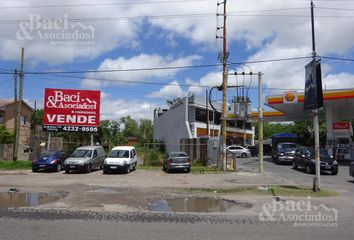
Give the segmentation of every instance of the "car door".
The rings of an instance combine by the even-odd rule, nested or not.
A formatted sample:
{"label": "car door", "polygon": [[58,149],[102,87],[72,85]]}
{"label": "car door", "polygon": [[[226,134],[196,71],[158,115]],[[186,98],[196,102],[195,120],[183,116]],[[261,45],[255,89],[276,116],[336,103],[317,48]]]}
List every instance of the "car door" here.
{"label": "car door", "polygon": [[95,165],[95,167],[98,166],[99,160],[98,153],[96,149],[95,149],[93,153],[92,163],[94,167]]}
{"label": "car door", "polygon": [[240,157],[244,149],[242,147],[238,146],[235,147],[236,152],[235,150],[236,154],[237,155],[235,156]]}
{"label": "car door", "polygon": [[298,165],[302,167],[306,167],[306,161],[307,163],[306,155],[306,151],[303,149],[301,149],[299,153],[299,161]]}
{"label": "car door", "polygon": [[133,156],[133,164],[137,164],[137,154],[135,149],[132,150]]}

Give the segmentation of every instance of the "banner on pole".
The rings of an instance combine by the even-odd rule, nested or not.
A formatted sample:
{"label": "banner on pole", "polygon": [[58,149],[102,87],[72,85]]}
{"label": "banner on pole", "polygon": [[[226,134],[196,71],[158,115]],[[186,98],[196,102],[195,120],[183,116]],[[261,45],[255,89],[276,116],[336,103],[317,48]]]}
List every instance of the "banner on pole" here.
{"label": "banner on pole", "polygon": [[315,110],[323,107],[323,99],[322,86],[321,67],[320,60],[315,60],[315,59],[305,66],[306,71],[305,72],[305,85],[304,106],[304,110]]}

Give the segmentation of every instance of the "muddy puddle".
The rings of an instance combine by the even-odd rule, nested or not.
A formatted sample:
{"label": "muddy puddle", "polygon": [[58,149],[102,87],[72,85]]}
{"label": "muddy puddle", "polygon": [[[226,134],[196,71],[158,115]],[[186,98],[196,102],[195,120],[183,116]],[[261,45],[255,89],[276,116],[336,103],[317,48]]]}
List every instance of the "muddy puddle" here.
{"label": "muddy puddle", "polygon": [[0,208],[8,208],[27,207],[31,207],[43,204],[47,204],[58,200],[65,197],[68,194],[64,193],[48,193],[28,192],[0,192]]}
{"label": "muddy puddle", "polygon": [[243,210],[252,206],[250,204],[240,203],[234,201],[217,198],[205,197],[179,197],[181,198],[165,199],[161,199],[152,203],[150,203],[148,208],[150,211],[163,212],[221,212],[225,212],[229,210]]}

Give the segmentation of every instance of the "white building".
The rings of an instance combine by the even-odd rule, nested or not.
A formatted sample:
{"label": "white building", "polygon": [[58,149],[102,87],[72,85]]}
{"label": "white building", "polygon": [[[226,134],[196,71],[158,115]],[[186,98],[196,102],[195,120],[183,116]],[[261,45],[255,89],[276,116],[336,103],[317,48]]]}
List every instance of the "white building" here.
{"label": "white building", "polygon": [[[205,137],[218,137],[220,133],[221,103],[215,103],[213,104],[217,111],[213,110],[209,103],[207,104],[205,98],[193,95],[185,98],[175,100],[168,109],[164,109],[158,108],[154,110],[153,127],[154,125],[153,134],[154,140],[162,140],[165,144],[167,151],[176,151],[180,150],[180,139],[193,139]],[[250,123],[246,123],[243,121],[227,121],[227,144],[253,144],[254,138],[254,130]],[[209,112],[209,128],[207,125],[207,108]]]}

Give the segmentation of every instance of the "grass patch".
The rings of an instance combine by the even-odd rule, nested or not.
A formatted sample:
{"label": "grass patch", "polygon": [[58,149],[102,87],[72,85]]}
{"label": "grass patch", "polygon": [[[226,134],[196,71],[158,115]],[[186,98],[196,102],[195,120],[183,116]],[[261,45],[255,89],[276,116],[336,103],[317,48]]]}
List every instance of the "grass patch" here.
{"label": "grass patch", "polygon": [[263,190],[255,186],[249,186],[247,187],[226,188],[212,189],[196,188],[188,189],[186,190],[193,192],[206,193],[229,194],[233,194],[237,193],[244,194],[250,194],[259,195],[272,196],[274,191],[275,196],[294,197],[329,197],[340,196],[337,192],[325,189],[318,192],[313,192],[311,188],[299,186],[270,186]]}
{"label": "grass patch", "polygon": [[195,174],[199,174],[212,173],[221,172],[218,168],[210,166],[205,166],[197,164],[193,164],[191,168],[191,173]]}
{"label": "grass patch", "polygon": [[[220,172],[220,173],[222,172],[218,170],[220,169],[214,168],[216,167],[198,165],[193,165],[191,168],[191,169],[190,173],[195,174],[203,174]],[[162,171],[162,166],[141,165],[137,165],[137,169],[155,171]]]}
{"label": "grass patch", "polygon": [[139,165],[141,164],[137,165],[137,169],[148,170],[154,171],[161,170],[162,168],[161,166],[157,166],[143,165]]}
{"label": "grass patch", "polygon": [[25,160],[18,160],[14,162],[15,161],[10,161],[0,160],[0,170],[9,170],[26,169],[31,169],[32,167],[32,165],[31,161]]}

